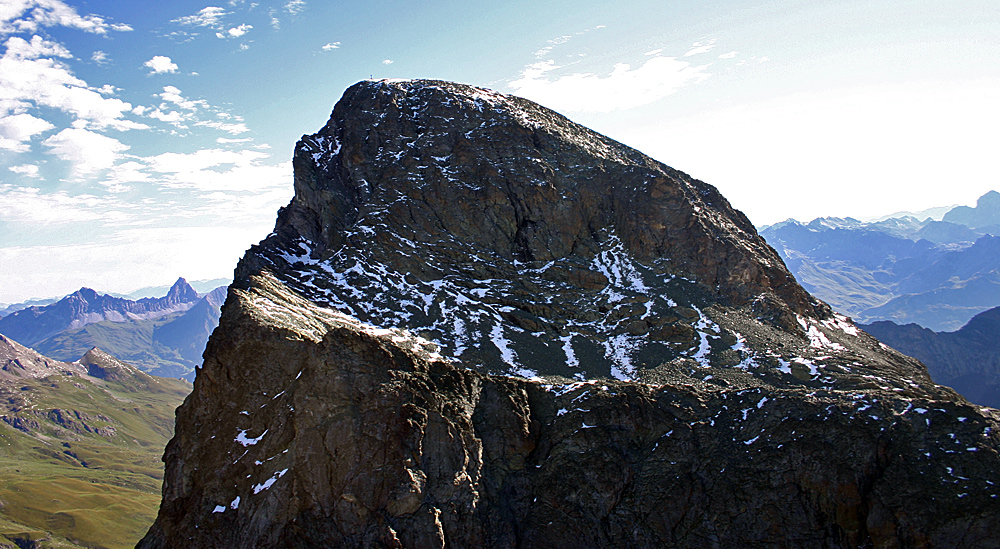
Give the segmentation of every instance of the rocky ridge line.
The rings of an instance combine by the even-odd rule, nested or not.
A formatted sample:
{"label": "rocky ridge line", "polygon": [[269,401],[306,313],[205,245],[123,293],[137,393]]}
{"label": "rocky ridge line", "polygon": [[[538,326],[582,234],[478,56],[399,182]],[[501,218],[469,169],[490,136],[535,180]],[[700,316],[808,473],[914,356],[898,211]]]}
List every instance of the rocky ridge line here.
{"label": "rocky ridge line", "polygon": [[179,409],[176,433],[164,456],[167,466],[159,517],[139,547],[202,546],[522,547],[889,546],[991,547],[1000,524],[1000,506],[991,475],[1000,464],[997,411],[976,407],[930,380],[923,365],[887,348],[802,290],[748,222],[712,188],[525,100],[438,80],[361,82],[348,90],[325,127],[295,147],[295,199],[280,212],[275,232],[242,259],[191,395]]}

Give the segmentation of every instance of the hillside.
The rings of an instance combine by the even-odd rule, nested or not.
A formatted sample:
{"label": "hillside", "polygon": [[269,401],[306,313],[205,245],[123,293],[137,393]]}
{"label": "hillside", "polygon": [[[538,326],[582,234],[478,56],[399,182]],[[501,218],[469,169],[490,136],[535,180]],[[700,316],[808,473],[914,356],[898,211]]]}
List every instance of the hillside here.
{"label": "hillside", "polygon": [[174,411],[192,388],[184,381],[152,377],[94,348],[78,361],[68,363],[49,359],[0,335],[0,476],[0,545],[5,541],[18,547],[132,547],[155,516],[163,474],[160,454],[173,431]]}
{"label": "hillside", "polygon": [[1000,409],[1000,306],[978,314],[959,330],[952,332],[936,332],[913,323],[904,325],[883,321],[860,326],[884,343],[923,362],[934,380],[955,389],[972,402]]}

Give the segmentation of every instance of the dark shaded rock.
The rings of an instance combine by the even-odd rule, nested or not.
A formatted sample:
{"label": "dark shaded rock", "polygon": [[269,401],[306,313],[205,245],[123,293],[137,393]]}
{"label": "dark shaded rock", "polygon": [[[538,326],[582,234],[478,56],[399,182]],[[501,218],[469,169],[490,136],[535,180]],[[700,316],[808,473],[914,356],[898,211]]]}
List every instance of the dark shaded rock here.
{"label": "dark shaded rock", "polygon": [[972,406],[953,391],[933,384],[921,364],[882,345],[802,290],[749,224],[712,188],[525,100],[457,84],[432,81],[362,82],[347,91],[324,130],[299,142],[294,160],[296,196],[280,213],[275,232],[243,257],[189,398],[178,410],[176,434],[163,456],[167,465],[159,517],[139,547],[724,547],[772,545],[786,547],[993,547],[1000,524],[1000,504],[991,474],[1000,466],[997,412]]}

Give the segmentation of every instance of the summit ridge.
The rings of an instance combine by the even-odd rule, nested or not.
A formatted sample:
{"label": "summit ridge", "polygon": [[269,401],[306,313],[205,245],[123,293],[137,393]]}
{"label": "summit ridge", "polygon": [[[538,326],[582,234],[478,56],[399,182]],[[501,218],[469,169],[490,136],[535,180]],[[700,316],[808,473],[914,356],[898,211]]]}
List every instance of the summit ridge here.
{"label": "summit ridge", "polygon": [[293,158],[295,197],[279,212],[274,231],[241,259],[191,394],[177,412],[176,432],[164,455],[166,467],[160,515],[138,547],[665,547],[785,546],[790,547],[994,547],[1000,526],[1000,493],[991,477],[1000,466],[1000,412],[970,404],[952,390],[932,383],[924,365],[884,346],[800,287],[775,252],[715,188],[524,99],[461,84],[429,80],[363,81],[346,90],[323,129],[298,141]]}

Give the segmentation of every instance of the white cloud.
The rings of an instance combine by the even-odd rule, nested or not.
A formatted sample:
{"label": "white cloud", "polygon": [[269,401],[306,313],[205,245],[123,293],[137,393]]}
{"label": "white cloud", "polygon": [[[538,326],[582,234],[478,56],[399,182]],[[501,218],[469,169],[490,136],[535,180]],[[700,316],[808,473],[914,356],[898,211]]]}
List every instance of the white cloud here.
{"label": "white cloud", "polygon": [[208,127],[226,132],[232,135],[238,135],[250,131],[248,127],[243,123],[230,123],[214,121],[200,121],[195,123],[195,126]]}
{"label": "white cloud", "polygon": [[180,89],[173,86],[164,86],[163,93],[158,94],[161,99],[174,104],[184,109],[194,111],[200,108],[208,108],[209,104],[204,100],[190,100],[183,97]]}
{"label": "white cloud", "polygon": [[683,56],[687,57],[703,53],[706,53],[714,48],[715,46],[716,39],[712,39],[705,42],[695,42],[691,47]]}
{"label": "white cloud", "polygon": [[150,75],[151,74],[173,73],[177,71],[178,65],[172,62],[171,57],[157,55],[144,63],[144,66],[151,69]]}
{"label": "white cloud", "polygon": [[110,23],[103,18],[96,15],[79,15],[74,8],[58,0],[4,0],[0,5],[0,35],[22,32],[36,32],[42,27],[49,27],[60,26],[79,29],[88,32],[98,34],[106,34],[109,30],[118,31],[131,31],[132,27],[126,24]]}
{"label": "white cloud", "polygon": [[98,64],[102,65],[108,63],[108,57],[107,53],[99,50],[93,52],[91,56],[91,60]]}
{"label": "white cloud", "polygon": [[330,51],[334,49],[338,49],[340,47],[341,43],[342,42],[335,42],[329,43],[325,45],[320,48],[324,51]]}
{"label": "white cloud", "polygon": [[210,6],[204,8],[195,14],[178,18],[171,21],[171,22],[189,26],[197,26],[217,28],[221,27],[222,18],[229,14],[221,7]]}
{"label": "white cloud", "polygon": [[33,106],[54,108],[72,115],[77,119],[74,123],[81,123],[89,127],[100,128],[111,127],[118,130],[143,129],[147,126],[125,119],[124,114],[133,108],[130,104],[119,99],[103,97],[100,92],[106,88],[92,89],[82,80],[73,75],[68,67],[56,57],[72,57],[62,45],[34,36],[29,42],[19,37],[10,37],[6,43],[7,49],[0,61],[0,116],[6,112],[23,113]]}
{"label": "white cloud", "polygon": [[565,43],[572,39],[572,36],[566,35],[553,39],[547,40],[548,46],[542,48],[534,53],[535,56],[540,59],[546,56],[557,46]]}
{"label": "white cloud", "polygon": [[[250,131],[240,118],[225,112],[221,112],[206,101],[201,99],[194,100],[186,98],[180,89],[174,86],[165,86],[162,93],[156,95],[164,101],[155,107],[139,107],[132,109],[134,113],[168,123],[179,129],[188,130],[192,126],[208,127],[235,135]],[[213,114],[218,118],[226,121],[210,120],[201,120],[202,114]]]}
{"label": "white cloud", "polygon": [[738,55],[738,51],[732,51],[727,53],[719,55],[718,58],[721,59],[730,59],[734,58]]}
{"label": "white cloud", "polygon": [[661,53],[662,53],[663,49],[659,48],[660,49],[656,49],[649,51],[646,52],[642,55],[647,56],[657,55]]}
{"label": "white cloud", "polygon": [[42,144],[51,149],[50,153],[72,164],[72,173],[77,176],[88,175],[113,166],[122,151],[129,150],[128,146],[115,139],[85,129],[75,128],[67,128],[43,141]]}
{"label": "white cloud", "polygon": [[223,144],[246,143],[253,141],[253,138],[228,138],[220,137],[216,139],[216,143]]}
{"label": "white cloud", "polygon": [[305,9],[306,4],[305,0],[289,0],[284,6],[285,11],[292,15],[296,15],[301,12]]}
{"label": "white cloud", "polygon": [[591,73],[575,73],[552,78],[548,74],[560,68],[552,60],[526,66],[519,79],[508,83],[515,93],[554,109],[579,112],[608,112],[616,110],[624,110],[652,103],[677,91],[682,87],[700,82],[709,77],[705,66],[695,66],[672,57],[653,57],[636,69],[625,63],[617,63],[610,74],[604,77]]}
{"label": "white cloud", "polygon": [[191,280],[231,277],[234,266],[249,246],[256,243],[271,230],[275,219],[272,213],[266,220],[255,220],[244,225],[220,226],[202,225],[174,228],[152,227],[123,230],[82,245],[11,246],[0,247],[0,279],[5,281],[0,287],[0,301],[17,302],[34,297],[48,297],[66,295],[84,286],[106,291],[127,292],[143,286],[170,285],[179,275]]}
{"label": "white cloud", "polygon": [[[212,195],[218,198],[224,195],[229,200],[235,200],[240,196],[280,192],[286,199],[291,187],[292,168],[290,162],[274,165],[265,163],[272,157],[269,153],[249,149],[231,150],[217,148],[198,150],[192,153],[164,153],[150,157],[130,156],[128,160],[112,167],[102,179],[104,185],[113,186],[139,182],[156,184],[167,189],[190,189],[203,193],[223,193]],[[187,207],[182,210],[175,210],[170,214],[189,217],[197,215],[213,215],[211,209],[200,213],[197,207]],[[249,142],[249,139],[232,139],[220,138],[220,144]],[[264,212],[254,212],[271,217],[278,206]]]}
{"label": "white cloud", "polygon": [[44,120],[25,113],[0,118],[0,148],[16,152],[27,152],[29,148],[27,142],[34,136],[54,128],[55,126]]}
{"label": "white cloud", "polygon": [[382,61],[383,64],[388,65],[393,63],[394,61],[390,59],[386,59]]}
{"label": "white cloud", "polygon": [[224,32],[217,32],[216,36],[221,39],[234,38],[238,38],[243,36],[253,28],[250,24],[242,24],[238,26],[231,28]]}
{"label": "white cloud", "polygon": [[37,165],[30,164],[21,165],[11,166],[8,169],[13,172],[29,178],[40,178],[39,169]]}
{"label": "white cloud", "polygon": [[92,195],[71,196],[64,192],[44,193],[37,188],[0,184],[0,219],[7,223],[26,225],[55,225],[100,220],[103,216],[96,209],[102,203],[102,199]]}

